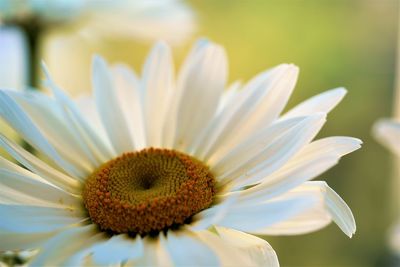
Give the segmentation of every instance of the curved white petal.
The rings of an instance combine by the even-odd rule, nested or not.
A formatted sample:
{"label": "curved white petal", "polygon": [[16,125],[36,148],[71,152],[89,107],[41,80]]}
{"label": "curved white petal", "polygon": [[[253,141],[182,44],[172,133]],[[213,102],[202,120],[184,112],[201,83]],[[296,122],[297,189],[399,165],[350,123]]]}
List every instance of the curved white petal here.
{"label": "curved white petal", "polygon": [[295,154],[315,137],[325,121],[325,114],[317,114],[304,117],[294,118],[279,122],[252,136],[247,140],[234,148],[225,156],[219,157],[219,159],[211,159],[208,163],[220,182],[225,183],[234,181],[236,187],[250,185],[256,183],[282,166]]}
{"label": "curved white petal", "polygon": [[134,150],[134,142],[129,128],[119,103],[117,94],[114,89],[114,82],[107,65],[105,61],[97,55],[93,60],[92,75],[92,81],[97,111],[99,114],[105,130],[116,153],[120,154]]}
{"label": "curved white petal", "polygon": [[[218,108],[216,112],[216,116],[217,116],[222,112],[228,108],[225,107],[231,106],[233,101],[237,100],[238,93],[242,86],[242,82],[238,80],[229,85],[229,87],[225,90],[224,91],[221,97]],[[209,124],[210,127],[211,122],[217,121],[214,118],[213,119]]]}
{"label": "curved white petal", "polygon": [[[257,251],[250,252],[250,248],[244,249],[245,246],[237,246],[237,242],[232,242],[226,235],[220,236],[216,233],[205,230],[206,231],[194,232],[199,240],[208,246],[217,256],[219,260],[218,266],[266,266],[259,263],[267,263],[266,259],[268,256],[261,259],[264,255],[257,254],[261,251],[255,252]],[[246,237],[242,236],[242,241],[245,242],[244,238]]]}
{"label": "curved white petal", "polygon": [[60,107],[56,101],[43,93],[37,92],[26,91],[24,92],[9,92],[9,94],[23,109],[43,135],[63,158],[71,164],[78,168],[81,174],[85,176],[89,174],[99,162],[94,157],[92,153],[80,136],[72,123],[68,119],[66,112]]}
{"label": "curved white petal", "polygon": [[262,239],[255,236],[231,229],[226,228],[222,227],[216,227],[217,232],[221,239],[240,250],[240,253],[245,253],[251,261],[252,265],[257,266],[279,267],[279,263],[278,258],[275,252],[268,242]]}
{"label": "curved white petal", "polygon": [[29,262],[30,266],[79,266],[83,260],[89,253],[91,248],[96,244],[106,241],[108,237],[103,233],[99,233],[97,227],[92,224],[87,226],[77,227],[72,227],[59,233],[47,241],[41,248],[38,254]]}
{"label": "curved white petal", "polygon": [[[78,195],[70,194],[68,191],[61,187],[54,186],[53,184],[42,177],[31,172],[26,169],[21,167],[14,163],[7,160],[0,156],[0,170],[8,173],[17,175],[19,177],[15,178],[2,177],[1,181],[4,185],[8,185],[17,186],[19,182],[27,181],[27,183],[34,182],[32,183],[40,184],[39,186],[43,186],[41,184],[44,184],[43,187],[49,186],[57,192],[60,191],[62,195],[65,193],[69,196],[73,196],[74,198]],[[62,198],[63,203],[72,203],[75,201],[70,201],[66,199]],[[31,188],[26,188],[26,186],[21,186],[24,187],[20,189],[22,193],[24,190],[31,190]],[[48,196],[44,197],[50,197],[53,193],[48,192]],[[33,191],[36,186],[33,186]],[[76,188],[77,191],[80,188]],[[43,188],[43,190],[48,191]]]}
{"label": "curved white petal", "polygon": [[383,120],[380,120],[376,123],[375,124],[373,128],[373,132],[377,140],[378,140],[390,150],[394,153],[398,155],[400,155],[400,122],[392,120],[385,119],[381,119]]}
{"label": "curved white petal", "polygon": [[102,266],[108,266],[114,264],[119,264],[126,261],[131,260],[135,260],[142,256],[144,248],[143,245],[142,238],[138,235],[134,238],[124,234],[118,234],[120,235],[115,235],[110,238],[105,242],[99,244],[92,247],[93,254],[92,255],[92,260],[93,262]]}
{"label": "curved white petal", "polygon": [[144,64],[142,83],[144,91],[144,110],[146,129],[146,136],[147,146],[152,147],[158,147],[162,146],[162,140],[164,124],[166,120],[166,114],[172,91],[174,88],[174,68],[170,48],[164,42],[160,42],[155,45],[147,59],[145,66]]}
{"label": "curved white petal", "polygon": [[143,105],[143,97],[144,93],[141,87],[138,79],[133,71],[126,66],[120,64],[113,66],[112,71],[115,84],[115,89],[121,109],[125,116],[126,121],[134,140],[134,144],[137,149],[142,149],[146,147],[146,138]]}
{"label": "curved white petal", "polygon": [[268,85],[265,84],[261,86],[267,86],[264,90],[268,92],[259,101],[251,112],[249,117],[245,120],[243,125],[241,125],[241,131],[236,135],[235,133],[233,140],[240,141],[252,134],[264,125],[268,125],[278,117],[284,108],[296,84],[299,71],[298,67],[292,64],[288,64],[279,75],[276,80],[272,80]]}
{"label": "curved white petal", "polygon": [[[172,144],[174,148],[184,151],[188,150],[195,140],[199,132],[205,128],[217,109],[219,101],[225,85],[227,77],[227,61],[224,49],[218,45],[210,43],[206,41],[201,41],[193,50],[186,60],[182,67],[178,77],[177,90],[172,102],[169,118],[165,123],[167,128],[175,127],[176,131],[173,135]],[[170,143],[165,142],[166,146]]]}
{"label": "curved white petal", "polygon": [[301,184],[306,181],[314,178],[321,174],[336,164],[341,157],[361,147],[362,141],[358,139],[349,137],[328,137],[313,142],[305,147],[296,155],[285,164],[282,168],[270,175],[265,177],[259,184],[242,192],[239,201],[264,201],[287,191]]}
{"label": "curved white petal", "polygon": [[212,129],[204,141],[204,145],[200,146],[196,152],[199,158],[209,159],[222,148],[232,147],[241,142],[260,129],[267,127],[280,113],[284,107],[293,89],[297,79],[298,69],[294,65],[283,64],[260,74],[247,83],[244,88],[237,92],[233,98],[235,100],[229,103],[214,120],[210,122]]}
{"label": "curved white petal", "polygon": [[315,203],[318,199],[314,196],[300,195],[302,196],[295,196],[284,198],[275,199],[258,203],[236,202],[227,212],[222,219],[218,221],[216,225],[251,233],[259,234],[263,233],[263,230],[269,226],[291,218],[302,212]]}
{"label": "curved white petal", "polygon": [[165,246],[165,237],[163,233],[161,233],[156,237],[151,237],[147,236],[142,239],[143,243],[143,256],[136,260],[132,260],[128,261],[128,266],[161,266],[165,267],[174,266],[170,255],[167,250]]}
{"label": "curved white petal", "polygon": [[21,233],[29,233],[46,232],[55,230],[66,227],[70,225],[79,223],[86,220],[86,215],[82,208],[60,208],[19,205],[8,205],[0,204],[0,211],[1,217],[0,224],[0,230]]}
{"label": "curved white petal", "polygon": [[355,221],[352,213],[350,209],[337,193],[332,190],[325,182],[319,181],[310,181],[312,182],[307,182],[280,196],[279,199],[285,199],[292,198],[295,196],[308,196],[318,199],[300,213],[295,216],[291,217],[286,220],[269,226],[261,231],[256,232],[259,234],[278,235],[301,234],[318,230],[326,225],[333,220],[345,234],[351,237],[355,233],[356,229]]}
{"label": "curved white petal", "polygon": [[[42,178],[52,184],[68,192],[75,194],[79,193],[81,189],[81,183],[77,180],[55,169],[42,161],[19,146],[10,140],[0,134],[0,146],[4,148],[10,155],[24,166],[33,172],[37,174]],[[0,160],[0,166],[6,166],[5,168],[9,169],[16,170],[16,168],[9,164],[4,160]]]}
{"label": "curved white petal", "polygon": [[47,80],[45,81],[45,85],[51,89],[58,104],[63,111],[64,115],[64,119],[70,126],[76,134],[83,142],[82,146],[85,146],[92,153],[95,158],[95,163],[103,162],[115,156],[110,147],[109,140],[105,136],[104,129],[94,128],[92,127],[93,123],[90,122],[91,118],[88,114],[82,114],[78,107],[78,104],[71,100],[65,92],[58,87],[52,79],[51,76],[44,63],[43,62],[42,68]]}
{"label": "curved white petal", "polygon": [[214,251],[208,246],[200,240],[196,234],[190,231],[186,230],[176,231],[178,232],[169,231],[166,238],[161,240],[169,255],[174,266],[187,266],[191,265],[202,266],[216,266],[220,265],[218,257],[215,251]]}
{"label": "curved white petal", "polygon": [[342,88],[337,88],[322,93],[311,98],[301,103],[283,115],[280,119],[284,119],[292,117],[301,116],[307,115],[320,112],[329,113],[343,98],[347,93],[346,89]]}
{"label": "curved white petal", "polygon": [[5,160],[0,157],[0,204],[11,204],[30,205],[50,207],[79,207],[83,204],[80,196],[75,196],[45,182],[38,176],[16,165],[15,168],[21,169],[17,172],[1,167],[2,165],[1,161]]}
{"label": "curved white petal", "polygon": [[82,177],[83,175],[77,168],[66,161],[60,156],[55,149],[43,135],[40,131],[35,125],[29,117],[13,99],[4,91],[0,89],[0,116],[4,118],[11,126],[23,136],[25,140],[31,144],[34,147],[43,153],[54,162],[68,173],[76,177]]}
{"label": "curved white petal", "polygon": [[16,251],[32,249],[35,249],[39,247],[49,239],[57,233],[55,232],[50,232],[28,233],[20,233],[5,231],[0,230],[0,239],[3,242],[0,242],[0,251],[6,251],[11,250]]}
{"label": "curved white petal", "polygon": [[217,224],[221,220],[222,220],[231,207],[235,204],[239,196],[239,192],[234,192],[227,195],[223,195],[219,196],[219,199],[215,200],[218,203],[214,203],[211,207],[200,212],[193,216],[193,221],[188,228],[195,230],[203,230],[207,229],[213,225]]}

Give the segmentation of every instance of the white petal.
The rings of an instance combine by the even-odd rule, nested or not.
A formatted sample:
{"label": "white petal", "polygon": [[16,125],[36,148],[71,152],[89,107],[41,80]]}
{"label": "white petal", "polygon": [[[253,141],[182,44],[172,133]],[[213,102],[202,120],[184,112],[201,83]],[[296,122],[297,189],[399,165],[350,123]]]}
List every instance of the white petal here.
{"label": "white petal", "polygon": [[0,221],[0,229],[6,231],[24,233],[46,232],[66,227],[70,225],[79,223],[85,220],[85,213],[82,209],[62,208],[54,208],[34,206],[6,205],[0,203],[0,213],[3,217]]}
{"label": "white petal", "polygon": [[374,125],[373,130],[373,132],[377,140],[378,140],[390,150],[398,155],[400,155],[400,122],[395,121],[386,119],[382,119],[384,120],[380,120]]}
{"label": "white petal", "polygon": [[208,246],[204,243],[193,233],[187,230],[182,230],[177,232],[169,231],[166,239],[161,239],[165,248],[166,248],[169,254],[174,266],[187,266],[191,265],[202,266],[219,266],[219,261],[218,257],[214,251]]}
{"label": "white petal", "polygon": [[[83,204],[80,196],[74,196],[41,180],[41,178],[34,174],[26,171],[29,174],[23,174],[22,171],[16,172],[2,168],[0,163],[0,204],[15,204],[30,205],[50,207],[79,207]],[[0,162],[4,160],[5,159],[0,158]],[[22,169],[20,166],[15,166]]]}
{"label": "white petal", "polygon": [[[160,246],[155,253],[159,254],[157,262],[156,263],[154,258],[151,266],[163,266],[167,265],[180,266],[189,266],[194,264],[197,266],[259,266],[260,261],[256,262],[256,260],[260,260],[261,255],[256,256],[257,252],[249,253],[249,251],[243,252],[243,246],[239,247],[232,244],[225,238],[221,238],[218,234],[205,230],[192,232],[187,229],[181,229],[177,232],[173,232],[169,231],[166,239],[162,234],[159,238]],[[159,253],[163,251],[162,255]]]}
{"label": "white petal", "polygon": [[98,161],[103,162],[115,156],[110,148],[107,138],[104,138],[101,134],[104,130],[99,131],[98,128],[93,129],[90,122],[91,117],[86,114],[83,115],[80,111],[77,104],[70,99],[67,94],[56,85],[52,79],[49,72],[43,62],[42,68],[46,76],[45,84],[51,89],[59,105],[64,111],[64,116],[65,120],[69,122],[70,126],[83,141],[86,148],[91,151]]}
{"label": "white petal", "polygon": [[106,62],[100,57],[96,56],[93,61],[92,81],[97,110],[100,116],[102,123],[117,154],[120,154],[134,150],[134,142],[127,123],[119,103],[118,98],[114,89],[113,79],[108,69]]}
{"label": "white petal", "polygon": [[147,236],[142,239],[143,243],[143,256],[136,260],[132,260],[128,262],[127,266],[159,266],[166,267],[173,266],[172,260],[165,246],[165,237],[163,233],[159,233],[158,237],[151,237]]}
{"label": "white petal", "polygon": [[286,163],[291,157],[312,140],[319,131],[325,121],[325,114],[317,114],[309,116],[294,118],[279,122],[252,136],[247,140],[230,151],[227,155],[222,157],[218,160],[212,159],[207,163],[211,166],[211,170],[216,174],[218,180],[224,183],[234,181],[236,187],[239,187],[256,183],[266,176],[272,173]]}
{"label": "white petal", "polygon": [[232,105],[232,101],[235,101],[239,91],[240,88],[241,90],[242,85],[241,81],[236,81],[229,85],[229,86],[226,90],[225,89],[221,98],[220,101],[216,114],[219,114],[226,109],[226,107],[230,106]]}
{"label": "white petal", "polygon": [[249,189],[243,191],[239,201],[264,201],[287,191],[301,184],[306,181],[314,178],[321,174],[336,164],[341,157],[361,147],[361,140],[355,138],[345,137],[328,137],[313,142],[304,148],[295,156],[285,164],[282,168],[270,175],[265,177],[261,183]]}
{"label": "white petal", "polygon": [[35,249],[39,247],[56,233],[54,232],[28,233],[19,233],[4,231],[0,231],[0,240],[7,242],[0,242],[0,251],[15,250]]}
{"label": "white petal", "polygon": [[255,236],[231,229],[226,228],[222,227],[215,227],[221,239],[234,246],[238,248],[242,253],[246,253],[254,266],[260,266],[279,267],[279,262],[276,254],[272,247],[264,240]]}
{"label": "white petal", "polygon": [[194,142],[188,150],[187,152],[193,155],[200,160],[204,160],[205,156],[209,149],[221,135],[221,131],[227,132],[225,131],[230,129],[227,124],[229,121],[231,113],[231,106],[235,107],[238,105],[236,102],[240,95],[239,90],[242,84],[238,81],[230,85],[228,89],[224,91],[219,103],[216,113],[214,117],[201,132],[199,132]]}
{"label": "white petal", "polygon": [[317,231],[325,227],[331,223],[332,219],[330,215],[325,211],[324,207],[318,207],[316,206],[305,211],[289,219],[276,224],[272,225],[268,227],[263,230],[263,234],[266,235],[278,236],[285,235],[296,235],[305,234]]}
{"label": "white petal", "polygon": [[79,266],[85,256],[87,256],[92,246],[98,243],[103,242],[107,239],[106,235],[101,232],[99,234],[97,227],[92,224],[81,227],[73,227],[62,232],[61,232],[50,239],[43,245],[39,253],[29,262],[30,266]]}
{"label": "white petal", "polygon": [[215,129],[211,131],[210,135],[196,153],[201,158],[209,159],[220,147],[231,147],[242,142],[250,135],[267,126],[278,116],[284,107],[293,89],[297,78],[298,68],[292,65],[283,64],[257,76],[247,83],[242,90],[239,91],[234,98],[215,119],[212,123]]}
{"label": "white petal", "polygon": [[311,98],[301,103],[289,111],[281,117],[285,119],[291,117],[309,115],[315,113],[321,112],[328,113],[340,102],[347,93],[346,89],[342,88],[336,88],[338,89],[333,89],[322,93]]}
{"label": "white petal", "polygon": [[78,168],[83,177],[87,176],[99,163],[93,156],[91,152],[78,134],[76,129],[74,129],[74,125],[70,123],[67,116],[61,107],[51,98],[39,92],[34,92],[27,91],[18,93],[9,92],[9,94],[29,116],[32,121],[50,143],[63,158],[71,164]]}
{"label": "white petal", "polygon": [[23,136],[25,140],[31,144],[34,147],[43,153],[54,162],[63,169],[70,174],[76,177],[81,177],[82,175],[76,167],[72,165],[67,162],[59,155],[55,149],[42,134],[32,121],[22,109],[17,104],[5,91],[0,90],[0,116],[4,118],[11,126]]}
{"label": "white petal", "polygon": [[162,142],[163,130],[166,119],[166,114],[172,91],[174,86],[173,82],[174,78],[174,68],[170,49],[164,42],[159,42],[154,47],[149,55],[143,70],[142,85],[145,93],[144,100],[144,108],[147,142],[147,146],[152,147],[162,147]]}
{"label": "white petal", "polygon": [[[41,177],[7,160],[1,157],[0,158],[0,203],[5,204],[20,204],[40,206],[51,207],[81,207],[82,203],[80,195],[74,195],[60,188],[56,187]],[[77,191],[80,188],[76,188]]]}
{"label": "white petal", "polygon": [[[42,178],[52,184],[66,191],[74,194],[78,194],[81,189],[81,183],[77,180],[53,168],[25,150],[10,140],[0,134],[0,146],[4,148],[10,155],[24,166],[33,172],[37,174]],[[10,164],[2,163],[3,166],[7,165],[6,169],[10,168],[14,170],[16,169],[10,166]]]}
{"label": "white petal", "polygon": [[240,131],[238,135],[234,134],[234,140],[239,141],[248,136],[261,127],[269,124],[279,116],[286,104],[296,84],[299,71],[298,67],[291,64],[288,64],[275,80],[261,86],[267,86],[265,90],[267,93],[255,106],[250,115],[241,127],[242,131]]}
{"label": "white petal", "polygon": [[318,200],[314,195],[307,196],[301,195],[302,196],[297,196],[275,199],[269,201],[254,203],[242,203],[238,202],[232,207],[227,212],[222,220],[218,221],[217,225],[255,234],[262,234],[264,229],[271,225],[284,221],[293,217],[305,210]]}
{"label": "white petal", "polygon": [[213,116],[216,110],[227,79],[227,61],[224,49],[217,45],[203,41],[196,46],[183,65],[178,78],[178,88],[171,107],[173,109],[172,114],[168,118],[176,117],[176,121],[166,121],[168,127],[172,127],[176,124],[176,132],[174,136],[174,147],[184,151],[192,145],[199,132],[205,128]]}
{"label": "white petal", "polygon": [[143,250],[143,246],[142,239],[138,234],[135,239],[124,234],[115,235],[105,242],[101,243],[97,245],[92,248],[93,252],[93,262],[100,265],[104,265],[108,266],[112,264],[118,264],[125,261],[130,260],[134,260],[142,256]]}
{"label": "white petal", "polygon": [[319,181],[314,181],[310,182],[306,182],[302,185],[280,196],[281,199],[290,198],[297,196],[312,196],[318,199],[313,205],[311,205],[301,213],[282,222],[270,226],[257,233],[261,234],[278,235],[297,234],[301,234],[315,231],[327,225],[330,221],[334,221],[344,233],[350,237],[355,233],[356,229],[355,221],[352,213],[350,209],[337,193],[332,190],[325,182]]}
{"label": "white petal", "polygon": [[182,229],[176,232],[169,231],[166,239],[160,239],[167,249],[175,266],[189,266],[194,264],[197,266],[279,266],[276,254],[267,242],[259,238],[233,230],[218,227],[216,228],[218,235],[208,231],[192,232],[187,229]]}
{"label": "white petal", "polygon": [[138,150],[146,147],[146,138],[144,121],[143,100],[143,91],[135,74],[132,70],[127,67],[120,64],[115,66],[112,68],[115,85],[115,90],[117,94],[121,109],[125,116],[127,124],[133,136],[135,146]]}
{"label": "white petal", "polygon": [[217,204],[215,204],[211,207],[200,212],[193,216],[193,221],[188,228],[195,230],[203,230],[207,229],[213,225],[217,224],[221,220],[222,220],[231,207],[235,204],[239,196],[239,192],[234,192],[227,195],[220,194],[219,199],[216,199]]}
{"label": "white petal", "polygon": [[218,266],[263,266],[256,263],[258,262],[254,262],[255,259],[250,257],[249,253],[241,248],[237,247],[233,244],[227,241],[226,238],[221,238],[218,234],[205,230],[206,231],[194,232],[199,240],[206,244],[219,258],[219,262]]}

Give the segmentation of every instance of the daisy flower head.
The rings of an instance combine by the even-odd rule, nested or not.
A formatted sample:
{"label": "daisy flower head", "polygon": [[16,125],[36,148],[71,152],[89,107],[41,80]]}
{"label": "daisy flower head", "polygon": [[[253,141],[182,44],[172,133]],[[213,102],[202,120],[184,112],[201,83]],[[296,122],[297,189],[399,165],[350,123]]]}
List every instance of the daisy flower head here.
{"label": "daisy flower head", "polygon": [[281,114],[295,85],[299,68],[290,64],[283,64],[262,73],[244,84],[235,83],[226,90],[227,60],[223,47],[206,40],[200,40],[188,55],[175,79],[174,68],[169,47],[163,42],[156,44],[148,57],[140,76],[123,65],[109,66],[100,56],[93,59],[93,96],[73,101],[57,86],[46,69],[46,84],[52,91],[52,96],[36,92],[0,91],[0,115],[38,151],[47,157],[49,161],[43,161],[4,137],[0,136],[0,145],[26,168],[1,158],[0,165],[0,230],[0,250],[40,249],[30,265],[106,265],[110,264],[164,266],[198,265],[215,266],[279,266],[277,257],[270,244],[257,236],[302,234],[318,230],[334,221],[346,235],[351,237],[356,228],[352,213],[346,204],[324,181],[309,181],[336,164],[342,156],[359,148],[362,141],[348,137],[330,137],[312,141],[325,122],[326,115],[344,96],[346,90],[339,88],[320,94],[300,104],[285,114]]}

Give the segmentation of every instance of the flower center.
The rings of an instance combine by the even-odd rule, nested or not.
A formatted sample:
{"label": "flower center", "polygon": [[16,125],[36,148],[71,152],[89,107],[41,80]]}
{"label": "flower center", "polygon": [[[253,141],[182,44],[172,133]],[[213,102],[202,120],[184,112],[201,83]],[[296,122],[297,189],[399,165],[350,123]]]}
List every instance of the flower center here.
{"label": "flower center", "polygon": [[160,231],[183,224],[195,214],[211,205],[216,190],[214,177],[203,163],[188,155],[173,150],[148,148],[138,152],[127,153],[103,164],[87,178],[83,191],[83,201],[92,221],[100,226],[101,230],[107,230],[119,233],[129,233],[146,234]]}

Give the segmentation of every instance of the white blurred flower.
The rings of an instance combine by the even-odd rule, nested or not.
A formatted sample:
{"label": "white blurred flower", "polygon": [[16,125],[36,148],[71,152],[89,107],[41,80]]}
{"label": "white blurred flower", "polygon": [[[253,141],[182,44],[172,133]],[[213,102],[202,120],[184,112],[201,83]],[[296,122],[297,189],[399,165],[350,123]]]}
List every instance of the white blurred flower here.
{"label": "white blurred flower", "polygon": [[[400,122],[393,119],[381,119],[374,124],[373,129],[373,133],[376,139],[396,156],[400,158]],[[390,248],[396,252],[396,253],[400,254],[400,223],[398,222],[391,226],[388,232],[388,237]],[[395,179],[399,179],[397,176]]]}
{"label": "white blurred flower", "polygon": [[62,22],[68,22],[81,18],[83,19],[83,25],[82,34],[91,36],[114,35],[130,36],[142,40],[163,39],[171,43],[178,43],[182,41],[192,34],[195,29],[194,15],[191,9],[185,4],[178,0],[104,0],[100,1],[90,0],[0,0],[0,21],[23,24],[27,25],[32,24],[44,26]]}
{"label": "white blurred flower", "polygon": [[378,141],[382,144],[393,153],[397,155],[398,156],[400,156],[400,122],[398,121],[387,119],[382,119],[375,123],[373,130],[374,135]]}
{"label": "white blurred flower", "polygon": [[256,236],[302,234],[319,230],[334,221],[349,238],[354,234],[356,227],[352,212],[343,200],[324,181],[310,181],[338,163],[341,157],[359,148],[362,141],[349,137],[329,137],[313,141],[325,122],[327,113],[339,103],[347,91],[341,88],[331,90],[311,98],[282,115],[283,110],[295,86],[299,68],[290,64],[283,64],[262,73],[243,85],[236,83],[226,91],[228,66],[225,51],[221,46],[202,40],[193,49],[180,69],[176,82],[170,48],[164,43],[157,44],[148,58],[141,78],[122,65],[109,67],[103,59],[96,57],[93,63],[93,97],[74,102],[53,81],[46,70],[46,83],[53,93],[52,97],[39,92],[21,93],[0,90],[0,113],[28,142],[52,161],[53,167],[26,151],[0,134],[0,145],[18,160],[26,169],[0,158],[0,240],[0,250],[41,248],[31,262],[33,266],[119,265],[132,266],[279,266],[276,254],[268,242]]}
{"label": "white blurred flower", "polygon": [[144,40],[162,39],[174,44],[181,42],[193,33],[195,29],[194,15],[191,9],[180,1],[174,0],[158,0],[136,1],[116,0],[114,1],[92,2],[91,14],[87,23],[86,28],[90,32],[91,29],[95,29],[99,34],[127,36],[137,37]]}
{"label": "white blurred flower", "polygon": [[83,0],[0,0],[0,19],[6,21],[18,21],[20,22],[32,20],[36,20],[42,23],[62,22],[78,16],[81,12],[85,10],[87,1]]}

